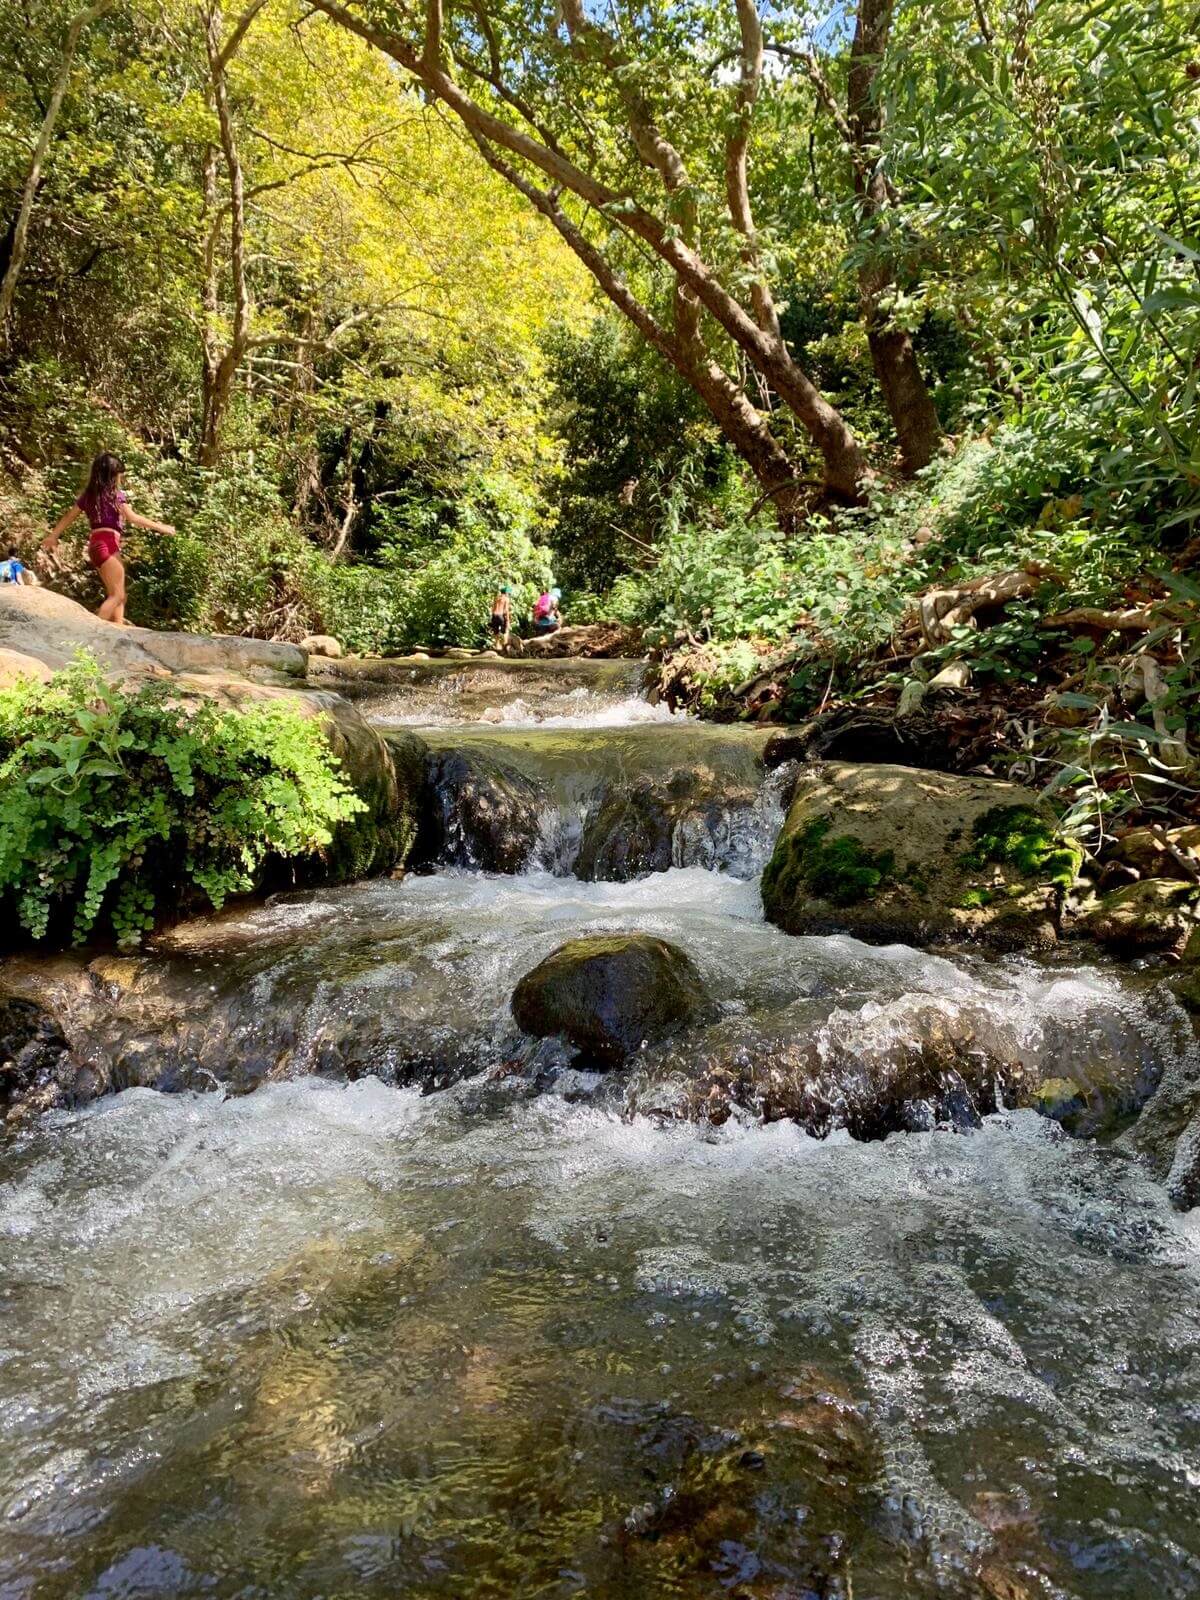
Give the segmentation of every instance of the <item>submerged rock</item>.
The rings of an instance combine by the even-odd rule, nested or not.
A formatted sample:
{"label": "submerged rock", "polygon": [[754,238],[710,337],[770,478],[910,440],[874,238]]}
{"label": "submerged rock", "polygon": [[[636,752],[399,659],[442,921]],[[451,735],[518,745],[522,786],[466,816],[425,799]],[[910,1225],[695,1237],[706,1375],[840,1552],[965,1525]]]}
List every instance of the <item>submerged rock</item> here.
{"label": "submerged rock", "polygon": [[675,945],[643,933],[590,936],[568,941],[522,978],[512,997],[513,1016],[523,1032],[539,1037],[562,1035],[590,1060],[603,1065],[615,1064],[645,1043],[662,1039],[700,1016],[705,1004],[699,976],[689,957]]}
{"label": "submerged rock", "polygon": [[958,999],[911,993],[822,1014],[820,1002],[799,1001],[766,1017],[732,1016],[647,1053],[628,1088],[627,1107],[635,1112],[722,1124],[736,1112],[766,1122],[792,1120],[818,1139],[840,1130],[864,1142],[943,1126],[966,1132],[996,1110],[1031,1107],[1079,1137],[1108,1137],[1118,1132],[1154,1094],[1162,1074],[1159,1059],[1136,1028],[1080,1026],[1080,1018],[1046,1016],[1035,1029],[1021,1013],[998,1010],[980,997]]}
{"label": "submerged rock", "polygon": [[855,1015],[853,1027],[805,1026],[802,1015],[782,1012],[772,1027],[738,1018],[715,1026],[703,1038],[659,1052],[630,1096],[637,1109],[722,1124],[736,1108],[766,1122],[793,1120],[818,1139],[842,1129],[858,1140],[877,1140],[896,1132],[925,1131],[940,1126],[970,1129],[1001,1105],[1027,1099],[1038,1077],[1024,1062],[998,1056],[979,1039],[968,1018],[954,1016],[932,1002],[906,1007],[902,1016],[884,1012]]}
{"label": "submerged rock", "polygon": [[789,814],[761,883],[766,917],[789,933],[849,932],[868,940],[926,944],[970,938],[1005,947],[1044,946],[1055,942],[1063,894],[1079,870],[1079,851],[1059,839],[1038,810],[1038,796],[1019,785],[895,766],[831,764],[800,772]]}

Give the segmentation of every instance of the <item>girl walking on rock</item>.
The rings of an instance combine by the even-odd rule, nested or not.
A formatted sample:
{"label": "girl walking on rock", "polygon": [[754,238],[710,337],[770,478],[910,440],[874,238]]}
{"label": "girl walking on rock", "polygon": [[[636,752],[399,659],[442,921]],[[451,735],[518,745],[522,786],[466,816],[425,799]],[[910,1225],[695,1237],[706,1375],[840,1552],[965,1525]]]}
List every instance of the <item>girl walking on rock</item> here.
{"label": "girl walking on rock", "polygon": [[86,516],[91,530],[88,545],[88,559],[104,583],[106,597],[98,609],[98,615],[105,620],[123,626],[126,597],[125,568],[120,556],[123,529],[130,525],[166,535],[175,533],[174,527],[136,514],[130,509],[128,497],[122,488],[124,464],[114,453],[104,451],[93,460],[86,487],[74,504],[59,520],[43,542],[42,549],[52,560],[60,537],[80,516]]}

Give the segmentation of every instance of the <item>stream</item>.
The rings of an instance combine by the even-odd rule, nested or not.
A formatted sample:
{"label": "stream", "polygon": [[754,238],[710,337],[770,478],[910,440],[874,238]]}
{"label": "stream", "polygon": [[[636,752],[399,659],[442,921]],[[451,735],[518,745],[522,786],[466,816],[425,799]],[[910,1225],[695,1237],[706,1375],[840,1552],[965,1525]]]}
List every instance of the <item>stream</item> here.
{"label": "stream", "polygon": [[[297,894],[179,928],[137,963],[137,1012],[96,1034],[119,1083],[143,1083],[148,1056],[170,1093],[134,1086],[0,1137],[0,1600],[392,1600],[741,1597],[745,1600],[1173,1600],[1200,1594],[1200,1211],[1181,1217],[1117,1138],[1072,1137],[1034,1110],[1002,1110],[946,1129],[932,1114],[885,1138],[856,1139],[834,1118],[823,1140],[738,1106],[719,1124],[679,1115],[689,1075],[713,1055],[768,1053],[784,1037],[819,1055],[839,1095],[936,1028],[968,1028],[974,1047],[1064,1078],[1111,1059],[1148,1084],[1195,1045],[1156,979],[1071,953],[1041,960],[868,946],[846,936],[790,938],[763,922],[757,879],[782,816],[788,774],[763,772],[764,733],[691,723],[645,701],[637,663],[438,662],[416,665],[404,681],[359,685],[360,709],[379,724],[417,729],[430,747],[439,805],[425,872]],[[650,931],[681,945],[697,966],[715,1013],[621,1072],[583,1071],[560,1042],[522,1039],[507,1007],[515,982],[568,937],[612,930]]]}

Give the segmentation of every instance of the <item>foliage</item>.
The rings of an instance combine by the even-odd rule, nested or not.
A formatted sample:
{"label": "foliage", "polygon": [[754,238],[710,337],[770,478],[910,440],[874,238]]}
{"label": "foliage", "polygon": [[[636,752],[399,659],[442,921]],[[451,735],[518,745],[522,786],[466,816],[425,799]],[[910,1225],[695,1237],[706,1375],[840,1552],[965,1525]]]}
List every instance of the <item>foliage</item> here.
{"label": "foliage", "polygon": [[538,506],[517,484],[501,475],[483,475],[452,502],[420,501],[421,520],[394,518],[373,566],[310,567],[315,606],[324,626],[354,650],[391,654],[424,645],[478,645],[485,642],[492,597],[505,582],[512,592],[514,618],[530,617],[537,594],[551,582],[551,553],[532,539]]}
{"label": "foliage", "polygon": [[563,464],[548,489],[556,505],[556,522],[550,538],[563,583],[602,589],[643,560],[660,534],[664,510],[680,492],[697,509],[727,489],[735,470],[733,457],[695,396],[652,350],[623,330],[613,317],[599,316],[582,333],[556,326],[547,340],[550,415],[563,442]]}
{"label": "foliage", "polygon": [[318,725],[277,704],[225,712],[207,701],[183,708],[159,684],[131,691],[109,686],[91,661],[82,660],[44,685],[26,679],[0,692],[0,893],[26,931],[40,940],[69,916],[72,937],[79,942],[107,923],[122,946],[136,945],[161,914],[190,892],[200,891],[214,908],[253,887],[268,857],[296,858],[319,852],[331,843],[334,827],[365,809],[337,768]]}

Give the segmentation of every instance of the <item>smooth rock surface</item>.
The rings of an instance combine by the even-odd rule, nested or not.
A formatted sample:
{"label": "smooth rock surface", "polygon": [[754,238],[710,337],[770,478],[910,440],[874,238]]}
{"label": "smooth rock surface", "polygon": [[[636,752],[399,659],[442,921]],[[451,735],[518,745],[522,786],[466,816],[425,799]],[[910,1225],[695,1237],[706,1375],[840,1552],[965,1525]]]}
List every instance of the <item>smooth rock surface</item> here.
{"label": "smooth rock surface", "polygon": [[522,978],[512,997],[513,1017],[523,1032],[539,1037],[562,1035],[595,1064],[614,1065],[645,1043],[660,1040],[696,1018],[704,1009],[705,1001],[698,974],[689,957],[678,946],[645,934],[632,933],[591,936],[568,941]]}
{"label": "smooth rock surface", "polygon": [[160,676],[167,673],[234,673],[271,682],[273,677],[303,679],[307,665],[307,653],[295,645],[231,636],[205,636],[110,625],[70,599],[47,588],[7,585],[0,589],[0,646],[35,657],[55,672],[68,664],[81,649],[86,651],[115,676]]}
{"label": "smooth rock surface", "polygon": [[6,648],[0,648],[0,687],[8,686],[22,679],[31,679],[42,682],[48,681],[52,674],[51,668],[40,658],[20,651]]}
{"label": "smooth rock surface", "polygon": [[332,659],[341,659],[345,653],[342,643],[334,636],[322,634],[306,636],[300,643],[300,648],[309,655]]}

